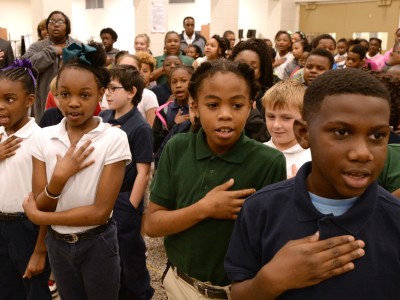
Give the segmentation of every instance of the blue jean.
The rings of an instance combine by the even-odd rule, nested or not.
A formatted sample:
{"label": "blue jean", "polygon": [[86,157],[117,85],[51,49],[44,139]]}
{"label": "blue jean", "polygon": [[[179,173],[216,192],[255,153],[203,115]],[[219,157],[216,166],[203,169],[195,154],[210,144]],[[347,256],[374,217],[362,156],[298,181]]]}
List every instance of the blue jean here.
{"label": "blue jean", "polygon": [[32,300],[36,299],[41,300],[51,300],[51,294],[48,285],[48,281],[50,274],[50,266],[47,258],[44,271],[40,274],[34,276],[30,279],[23,279],[22,277],[25,271],[30,258],[34,250],[38,235],[39,227],[27,220],[17,221],[0,222],[0,299],[3,300],[28,300]]}
{"label": "blue jean", "polygon": [[118,252],[118,248],[116,227],[114,221],[112,224],[102,233],[90,239],[78,241],[77,243],[71,244],[54,238],[52,234],[48,233],[45,240],[47,247],[51,266],[59,294],[62,299],[96,300],[101,299],[113,300],[118,298],[118,294],[120,277],[120,262]]}
{"label": "blue jean", "polygon": [[122,270],[121,277],[121,285],[119,295],[119,300],[135,299],[140,300],[147,300],[151,299],[154,293],[154,289],[150,285],[150,277],[146,265],[146,255],[145,257],[146,248],[145,243],[141,235],[141,226],[143,210],[143,200],[136,210],[129,200],[130,192],[123,192],[119,194],[113,210],[113,217],[116,221],[118,233],[119,252],[121,260],[121,266]]}

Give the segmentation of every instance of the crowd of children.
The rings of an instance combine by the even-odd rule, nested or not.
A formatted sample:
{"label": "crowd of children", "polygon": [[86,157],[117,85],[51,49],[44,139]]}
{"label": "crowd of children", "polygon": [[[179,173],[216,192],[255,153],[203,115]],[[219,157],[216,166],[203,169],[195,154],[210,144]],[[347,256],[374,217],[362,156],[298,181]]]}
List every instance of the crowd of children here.
{"label": "crowd of children", "polygon": [[[113,48],[119,36],[111,27],[100,31],[101,42],[81,43],[70,38],[70,21],[64,13],[55,11],[43,22],[50,35],[33,44],[23,59],[0,71],[0,178],[4,186],[0,194],[0,299],[52,299],[47,282],[52,272],[61,299],[151,299],[154,293],[146,265],[146,246],[142,236],[163,237],[168,261],[162,280],[168,298],[173,300],[204,299],[397,299],[399,294],[400,264],[398,258],[400,223],[400,195],[399,148],[400,138],[400,28],[396,32],[396,40],[387,55],[382,53],[382,41],[376,36],[368,40],[340,38],[337,42],[330,34],[322,34],[309,41],[303,32],[278,31],[274,39],[275,54],[268,41],[252,38],[236,43],[234,32],[228,30],[221,36],[216,34],[207,39],[194,32],[194,18],[184,18],[184,33],[170,31],[165,34],[163,55],[153,57],[147,34],[136,35],[133,53]],[[45,72],[42,57],[48,53],[55,68]],[[150,184],[148,208],[143,198]],[[47,95],[46,110],[41,102],[45,91]],[[65,34],[52,40],[57,29]],[[46,88],[37,80],[51,83]]]}

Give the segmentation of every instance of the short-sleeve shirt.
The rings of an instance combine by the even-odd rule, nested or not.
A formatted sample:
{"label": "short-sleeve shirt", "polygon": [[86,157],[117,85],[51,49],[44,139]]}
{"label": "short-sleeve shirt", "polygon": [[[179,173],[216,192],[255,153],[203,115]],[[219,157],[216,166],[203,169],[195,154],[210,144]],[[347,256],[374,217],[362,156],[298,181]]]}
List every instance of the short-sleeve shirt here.
{"label": "short-sleeve shirt", "polygon": [[40,131],[39,127],[35,122],[34,118],[30,118],[27,124],[26,124],[16,132],[10,136],[8,136],[5,128],[0,125],[0,136],[2,133],[1,143],[3,143],[11,137],[15,136],[22,139],[20,146],[16,151],[14,155],[5,159],[0,162],[0,211],[3,212],[10,213],[23,212],[22,204],[24,199],[32,190],[32,158],[30,154],[30,150],[32,143],[32,138],[35,132]]}
{"label": "short-sleeve shirt", "polygon": [[387,156],[384,168],[381,173],[378,179],[378,183],[389,192],[393,192],[400,188],[400,144],[389,144],[387,150]]}
{"label": "short-sleeve shirt", "polygon": [[124,179],[120,191],[123,192],[130,192],[132,188],[137,175],[136,163],[149,163],[153,162],[153,134],[150,126],[146,120],[142,116],[136,107],[135,107],[124,115],[117,119],[115,119],[115,110],[110,110],[101,112],[100,115],[103,119],[104,122],[112,124],[113,126],[120,125],[122,130],[126,133],[128,138],[130,151],[132,155],[132,160],[130,164],[126,166]]}
{"label": "short-sleeve shirt", "polygon": [[[88,133],[83,135],[77,145],[77,149],[83,145],[88,139],[92,141],[90,146],[94,147],[94,151],[85,160],[95,160],[94,164],[82,170],[73,176],[69,178],[63,189],[56,208],[56,212],[68,210],[79,206],[90,205],[94,203],[98,187],[98,183],[100,179],[104,166],[110,164],[125,160],[127,165],[131,160],[131,155],[127,138],[126,133],[118,128],[113,127],[109,124],[103,123],[101,117],[94,117],[98,123],[98,126]],[[66,129],[66,120],[65,118],[57,125],[44,128],[34,135],[31,152],[34,157],[39,160],[45,162],[46,168],[47,182],[49,182],[53,173],[57,161],[56,154],[64,156],[71,144]],[[60,233],[75,233],[84,231],[92,228],[96,226],[74,226],[52,225],[53,229]]]}
{"label": "short-sleeve shirt", "polygon": [[[233,178],[235,182],[232,190],[251,188],[259,189],[264,186],[282,180],[286,178],[285,158],[280,152],[248,138],[243,133],[237,143],[225,154],[216,155],[211,151],[206,142],[204,132],[201,128],[198,133],[181,133],[174,136],[166,145],[162,153],[156,175],[151,190],[150,200],[155,203],[170,210],[175,210],[189,206],[197,202],[215,187],[224,183]],[[234,223],[232,220],[207,219],[184,231],[165,238],[165,246],[168,258],[179,269],[189,275],[202,281],[209,281],[213,284],[223,286],[229,283],[222,265]]]}
{"label": "short-sleeve shirt", "polygon": [[225,268],[230,279],[234,281],[243,281],[255,277],[258,271],[273,258],[276,253],[289,241],[303,238],[315,234],[318,230],[321,240],[336,236],[350,235],[365,242],[365,256],[354,261],[355,267],[352,271],[326,280],[314,286],[285,292],[277,299],[322,299],[326,300],[347,299],[398,299],[400,292],[400,262],[399,258],[400,250],[400,201],[383,189],[375,182],[370,185],[349,210],[340,216],[326,215],[318,211],[312,203],[307,187],[307,178],[311,171],[311,163],[309,162],[302,166],[295,178],[265,187],[247,199],[236,221],[229,246],[225,262]]}
{"label": "short-sleeve shirt", "polygon": [[158,102],[157,97],[154,92],[146,88],[143,90],[142,98],[137,107],[139,111],[145,120],[146,120],[146,112],[151,109],[156,108],[160,107],[159,106]]}

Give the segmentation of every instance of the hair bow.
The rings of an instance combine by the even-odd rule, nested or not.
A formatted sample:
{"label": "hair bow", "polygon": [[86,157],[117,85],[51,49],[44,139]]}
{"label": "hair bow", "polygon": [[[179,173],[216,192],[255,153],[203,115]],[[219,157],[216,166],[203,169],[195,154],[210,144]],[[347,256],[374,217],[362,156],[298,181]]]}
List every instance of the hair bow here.
{"label": "hair bow", "polygon": [[89,53],[98,51],[97,50],[97,49],[88,45],[81,43],[82,44],[73,43],[67,47],[62,49],[62,58],[64,63],[66,63],[72,59],[77,58],[78,58],[85,63],[91,66],[91,62],[86,58],[86,54]]}
{"label": "hair bow", "polygon": [[36,86],[36,79],[32,71],[33,67],[33,66],[30,60],[28,59],[16,59],[12,64],[7,67],[2,69],[2,71],[5,71],[10,69],[21,68],[25,68],[28,72],[33,81],[35,88]]}

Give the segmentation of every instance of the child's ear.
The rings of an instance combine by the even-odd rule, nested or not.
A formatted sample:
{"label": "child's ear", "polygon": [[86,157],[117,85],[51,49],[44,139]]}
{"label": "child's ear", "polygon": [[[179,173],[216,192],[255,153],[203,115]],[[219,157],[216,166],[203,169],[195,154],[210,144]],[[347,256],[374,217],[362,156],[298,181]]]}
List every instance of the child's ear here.
{"label": "child's ear", "polygon": [[105,93],[105,89],[107,88],[102,87],[101,89],[100,87],[99,94],[99,102],[101,102]]}
{"label": "child's ear", "polygon": [[28,108],[32,106],[34,103],[36,98],[35,94],[29,94],[27,98],[27,105],[26,105]]}
{"label": "child's ear", "polygon": [[306,121],[296,119],[293,124],[293,129],[295,137],[297,141],[300,145],[302,148],[307,149],[309,148],[309,138],[308,125]]}
{"label": "child's ear", "polygon": [[193,101],[190,107],[190,108],[193,112],[196,118],[200,118],[198,110],[198,106],[197,101]]}
{"label": "child's ear", "polygon": [[128,98],[133,99],[137,92],[137,88],[136,87],[132,87],[132,88],[128,93]]}

